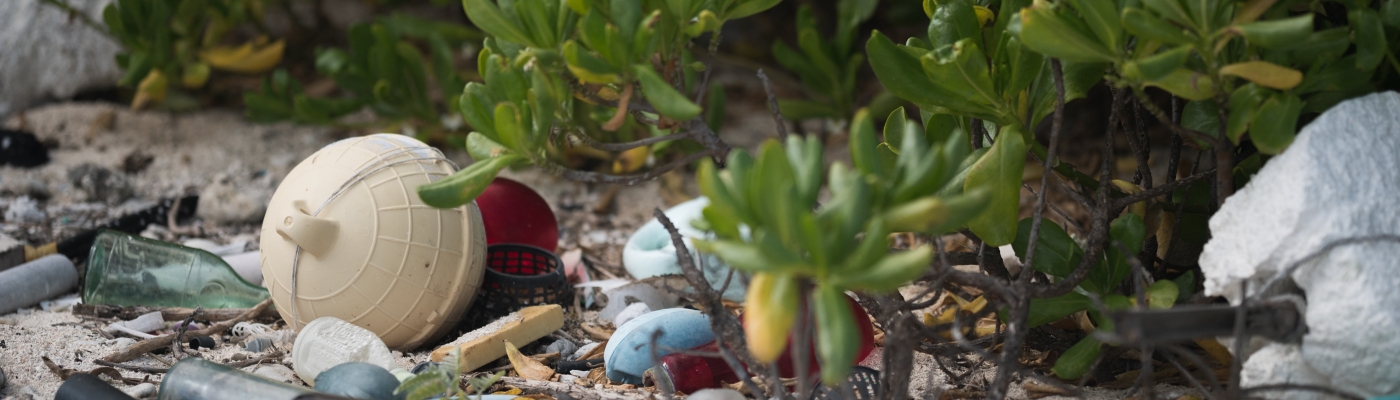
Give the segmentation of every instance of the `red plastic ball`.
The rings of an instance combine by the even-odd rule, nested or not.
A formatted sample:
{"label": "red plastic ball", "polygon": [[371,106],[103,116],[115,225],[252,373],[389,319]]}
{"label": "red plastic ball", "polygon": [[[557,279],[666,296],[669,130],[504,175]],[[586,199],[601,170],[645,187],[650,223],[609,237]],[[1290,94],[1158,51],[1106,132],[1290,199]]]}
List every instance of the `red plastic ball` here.
{"label": "red plastic ball", "polygon": [[554,252],[557,247],[559,234],[556,218],[548,204],[539,194],[524,184],[497,176],[475,201],[481,212],[486,233],[487,244],[510,243],[528,244]]}

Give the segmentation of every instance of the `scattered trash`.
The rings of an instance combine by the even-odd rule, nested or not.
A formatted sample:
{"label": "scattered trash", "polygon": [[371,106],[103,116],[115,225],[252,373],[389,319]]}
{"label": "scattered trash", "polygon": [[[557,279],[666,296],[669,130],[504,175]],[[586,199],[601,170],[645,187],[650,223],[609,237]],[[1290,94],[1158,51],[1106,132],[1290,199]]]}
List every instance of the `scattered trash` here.
{"label": "scattered trash", "polygon": [[431,368],[433,368],[440,364],[433,362],[429,361],[425,361],[417,364],[410,370],[411,373],[416,375],[426,371]]}
{"label": "scattered trash", "polygon": [[40,307],[45,311],[62,312],[70,310],[74,306],[82,303],[80,295],[76,293],[50,300],[47,300],[40,302]]}
{"label": "scattered trash", "polygon": [[607,376],[612,381],[639,385],[643,383],[642,373],[654,365],[651,345],[654,332],[661,331],[661,336],[654,342],[661,347],[655,350],[657,357],[671,353],[670,349],[690,349],[715,340],[710,327],[709,317],[697,310],[678,308],[672,308],[652,312],[633,319],[629,323],[618,328],[605,348],[604,354]]}
{"label": "scattered trash", "polygon": [[508,243],[525,244],[541,248],[552,253],[557,250],[559,235],[557,221],[548,203],[536,192],[524,184],[502,177],[496,177],[475,200],[476,205],[480,208],[488,245]]}
{"label": "scattered trash", "polygon": [[157,337],[149,333],[165,328],[165,322],[161,312],[157,311],[142,315],[134,319],[125,321],[118,321],[108,325],[107,330],[112,331],[119,331],[139,338],[146,339]]}
{"label": "scattered trash", "polygon": [[604,342],[592,342],[579,347],[573,354],[570,358],[574,360],[581,360],[591,353],[596,349],[601,346],[605,346]]}
{"label": "scattered trash", "polygon": [[482,278],[486,248],[481,216],[473,204],[451,209],[438,209],[425,206],[412,188],[455,172],[455,167],[440,152],[412,138],[393,134],[377,134],[338,141],[321,149],[300,163],[285,177],[270,201],[261,229],[260,244],[264,280],[283,319],[294,329],[320,317],[333,316],[368,328],[393,349],[410,350],[435,339],[454,328],[474,299]]}
{"label": "scattered trash", "polygon": [[559,353],[564,360],[572,360],[572,355],[578,350],[578,346],[571,341],[565,339],[561,339],[555,341],[545,348],[546,353]]}
{"label": "scattered trash", "polygon": [[123,392],[134,398],[141,399],[155,397],[158,389],[156,385],[151,383],[142,383],[122,390]]}
{"label": "scattered trash", "polygon": [[336,366],[321,373],[314,387],[315,390],[323,393],[342,396],[356,399],[375,400],[401,400],[405,397],[403,393],[394,394],[400,382],[393,374],[377,365],[360,362],[350,362]]}
{"label": "scattered trash", "polygon": [[253,338],[247,341],[244,345],[244,349],[245,351],[257,353],[274,347],[274,342],[271,338],[260,337],[258,338]]}
{"label": "scattered trash", "polygon": [[164,376],[160,385],[159,400],[248,400],[252,399],[291,400],[300,395],[314,393],[312,389],[281,382],[221,364],[195,357],[188,357],[174,364]]}
{"label": "scattered trash", "polygon": [[1400,368],[1394,360],[1400,349],[1400,307],[1400,269],[1395,268],[1395,259],[1400,253],[1400,216],[1395,207],[1400,170],[1394,150],[1400,147],[1400,93],[1383,92],[1343,101],[1302,128],[1288,149],[1272,159],[1243,187],[1226,201],[1210,220],[1211,238],[1200,257],[1206,295],[1222,295],[1238,306],[1246,295],[1254,305],[1270,300],[1292,298],[1306,305],[1302,313],[1308,330],[1299,343],[1268,343],[1253,354],[1244,354],[1241,386],[1304,385],[1339,388],[1363,397],[1400,393]]}
{"label": "scattered trash", "polygon": [[261,252],[256,250],[239,254],[223,256],[223,260],[243,279],[254,285],[262,286],[263,280],[261,265]]}
{"label": "scattered trash", "polygon": [[460,362],[465,370],[474,370],[506,355],[503,343],[509,341],[515,343],[530,343],[563,327],[564,321],[563,309],[558,304],[527,307],[462,336],[453,342],[439,347],[432,352],[431,359],[439,363],[455,349],[460,349]]}
{"label": "scattered trash", "polygon": [[242,338],[261,339],[266,339],[272,342],[292,344],[296,337],[296,332],[289,329],[275,330],[264,324],[245,322],[236,323],[231,330],[235,336]]}
{"label": "scattered trash", "polygon": [[48,215],[39,207],[38,202],[26,195],[14,199],[6,210],[4,214],[5,221],[13,223],[40,223],[46,221]]}
{"label": "scattered trash", "polygon": [[651,310],[659,310],[676,307],[679,303],[679,297],[672,293],[661,289],[649,282],[642,281],[629,283],[612,289],[605,289],[603,294],[608,304],[599,311],[599,317],[605,320],[614,321],[614,326],[621,326],[621,322],[616,322],[617,316],[626,309],[638,303],[642,303]]}
{"label": "scattered trash", "polygon": [[188,347],[192,350],[197,350],[201,348],[212,349],[216,348],[216,341],[212,337],[206,336],[199,336],[195,337],[191,337],[188,341]]}
{"label": "scattered trash", "polygon": [[295,368],[298,376],[305,382],[314,384],[316,378],[320,373],[338,365],[350,362],[366,362],[388,370],[395,368],[396,364],[390,350],[373,332],[335,317],[320,317],[301,329],[292,348],[292,364]]}
{"label": "scattered trash", "polygon": [[548,304],[568,305],[572,303],[573,295],[572,287],[566,281],[560,259],[551,252],[539,247],[521,244],[497,244],[488,246],[486,271],[476,304],[471,309],[478,325],[529,306]]}
{"label": "scattered trash", "polygon": [[0,128],[0,165],[12,165],[17,167],[30,168],[40,166],[49,161],[48,149],[41,143],[33,133],[23,131]]}
{"label": "scattered trash", "polygon": [[138,234],[152,224],[159,225],[168,225],[172,208],[177,221],[194,215],[198,202],[198,196],[187,196],[176,199],[163,199],[154,206],[137,212],[125,215],[60,241],[26,249],[26,259],[32,260],[45,255],[59,253],[79,263],[87,259],[96,238],[101,231],[110,230],[133,234]]}
{"label": "scattered trash", "polygon": [[55,395],[54,400],[134,400],[131,396],[107,383],[96,376],[84,373],[76,373],[69,376],[58,389]]}
{"label": "scattered trash", "polygon": [[69,259],[61,255],[49,255],[0,272],[0,316],[24,307],[29,307],[51,298],[64,294],[76,287],[79,279],[77,270]]}
{"label": "scattered trash", "polygon": [[204,251],[114,231],[102,231],[94,241],[83,290],[83,301],[88,304],[106,304],[124,306],[155,306],[221,308],[244,308],[253,307],[268,297],[268,291],[242,279],[219,257]]}
{"label": "scattered trash", "polygon": [[628,306],[616,315],[613,320],[614,326],[621,326],[631,320],[652,311],[652,310],[645,302],[638,302]]}
{"label": "scattered trash", "polygon": [[591,278],[583,262],[583,249],[575,248],[564,253],[560,258],[564,266],[565,274],[571,284],[577,284],[591,281]]}
{"label": "scattered trash", "polygon": [[[623,264],[630,275],[637,279],[644,279],[656,276],[681,274],[682,272],[677,260],[676,249],[669,234],[656,219],[652,219],[636,231],[628,240],[623,250]],[[728,267],[712,255],[703,255],[695,251],[692,239],[703,238],[706,233],[691,226],[690,221],[701,218],[702,210],[710,203],[706,197],[699,197],[670,208],[664,212],[669,219],[675,222],[675,226],[696,259],[696,265],[700,266],[706,278],[716,290],[721,289],[730,275]],[[746,293],[744,282],[737,277],[730,279],[728,288],[723,292],[723,297],[732,301],[743,302]]]}

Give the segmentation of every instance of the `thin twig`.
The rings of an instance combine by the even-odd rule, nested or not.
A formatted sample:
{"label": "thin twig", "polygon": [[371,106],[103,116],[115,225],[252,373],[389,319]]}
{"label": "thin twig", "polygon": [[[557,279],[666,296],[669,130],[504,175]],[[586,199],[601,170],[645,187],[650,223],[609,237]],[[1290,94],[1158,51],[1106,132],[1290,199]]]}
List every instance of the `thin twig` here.
{"label": "thin twig", "polygon": [[[111,362],[126,362],[148,352],[170,345],[176,338],[176,334],[172,333],[141,341],[103,358],[103,360]],[[260,303],[243,314],[236,318],[216,323],[206,328],[190,332],[194,336],[208,336],[223,332],[238,323],[252,318],[260,313],[273,303],[270,298]]]}
{"label": "thin twig", "polygon": [[710,150],[704,150],[690,154],[685,157],[651,169],[643,173],[626,175],[614,175],[595,172],[569,169],[556,164],[541,165],[541,167],[567,179],[580,182],[617,184],[629,186],[655,179],[666,173],[717,153]]}
{"label": "thin twig", "polygon": [[787,140],[788,132],[775,94],[772,88],[771,82],[761,67],[756,74],[760,80],[766,92],[768,101],[778,134],[780,140],[785,142]]}
{"label": "thin twig", "polygon": [[1145,92],[1135,87],[1133,91],[1141,101],[1141,103],[1145,109],[1162,123],[1174,132],[1184,136],[1188,136],[1205,142],[1214,146],[1219,144],[1220,140],[1213,136],[1198,131],[1183,127],[1175,122],[1162,110],[1149,100]]}
{"label": "thin twig", "polygon": [[683,132],[659,136],[654,136],[630,142],[616,143],[604,143],[593,138],[582,131],[576,130],[565,136],[572,141],[572,145],[580,145],[600,150],[616,152],[624,151],[652,144],[673,140],[689,138],[691,134]]}
{"label": "thin twig", "polygon": [[1215,170],[1212,169],[1177,180],[1168,182],[1162,185],[1151,188],[1138,193],[1115,199],[1109,209],[1119,209],[1135,203],[1167,194],[1183,186],[1188,185],[1212,176],[1215,174]]}

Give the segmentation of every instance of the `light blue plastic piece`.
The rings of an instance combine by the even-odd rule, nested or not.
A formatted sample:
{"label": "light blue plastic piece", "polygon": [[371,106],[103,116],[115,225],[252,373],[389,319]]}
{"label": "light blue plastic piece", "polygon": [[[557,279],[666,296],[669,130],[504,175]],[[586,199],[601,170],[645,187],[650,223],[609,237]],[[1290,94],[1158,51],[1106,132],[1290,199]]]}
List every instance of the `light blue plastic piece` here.
{"label": "light blue plastic piece", "polygon": [[714,341],[715,335],[711,329],[708,316],[698,310],[679,308],[673,308],[651,312],[630,320],[615,331],[605,348],[604,355],[607,377],[613,381],[641,385],[643,372],[653,366],[654,361],[652,357],[650,343],[653,332],[660,330],[664,333],[656,340],[659,347],[657,357],[671,353],[666,349],[690,349]]}
{"label": "light blue plastic piece", "polygon": [[[670,235],[657,219],[652,219],[641,227],[630,237],[623,250],[623,264],[628,273],[638,280],[656,276],[682,274]],[[702,217],[702,211],[709,203],[707,198],[702,196],[677,205],[664,212],[682,236],[688,248],[711,285],[717,290],[724,286],[730,268],[712,255],[702,255],[695,251],[693,238],[706,238],[706,232],[694,228],[690,222]],[[747,288],[737,275],[729,284],[728,288],[723,294],[724,298],[737,302],[743,302]]]}

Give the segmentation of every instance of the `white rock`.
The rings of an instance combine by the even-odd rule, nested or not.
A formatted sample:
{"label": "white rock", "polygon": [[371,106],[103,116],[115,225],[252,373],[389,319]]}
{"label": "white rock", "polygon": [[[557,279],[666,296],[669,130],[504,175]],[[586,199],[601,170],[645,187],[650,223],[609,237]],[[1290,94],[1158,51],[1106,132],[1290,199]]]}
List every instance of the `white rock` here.
{"label": "white rock", "polygon": [[1400,93],[1386,92],[1346,101],[1327,111],[1302,130],[1292,145],[1282,154],[1272,159],[1246,186],[1225,202],[1209,222],[1213,238],[1205,246],[1200,260],[1207,295],[1223,295],[1236,305],[1241,301],[1240,282],[1248,282],[1250,299],[1261,299],[1289,291],[1288,277],[1307,295],[1305,318],[1309,331],[1300,344],[1269,343],[1245,363],[1243,386],[1285,382],[1321,384],[1367,396],[1400,393],[1400,334],[1400,284],[1400,270],[1393,261],[1400,257],[1400,241],[1377,237],[1400,235],[1400,158]]}
{"label": "white rock", "polygon": [[742,400],[747,398],[741,393],[731,389],[702,389],[686,397],[689,400]]}
{"label": "white rock", "polygon": [[[0,58],[0,117],[24,109],[46,98],[69,98],[83,90],[114,86],[122,74],[113,58],[121,48],[118,43],[86,25],[59,8],[44,4],[39,0],[0,0],[0,47],[6,54]],[[65,0],[67,4],[101,24],[103,8],[112,0]]]}
{"label": "white rock", "polygon": [[39,207],[36,201],[27,196],[21,196],[10,203],[4,214],[5,221],[13,223],[18,222],[32,223],[43,222],[47,217],[46,213]]}
{"label": "white rock", "polygon": [[122,389],[123,392],[132,397],[139,399],[155,397],[157,393],[157,387],[151,383],[142,383],[128,388]]}

